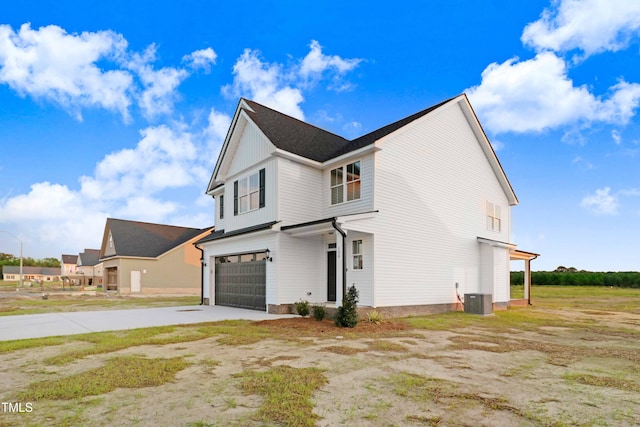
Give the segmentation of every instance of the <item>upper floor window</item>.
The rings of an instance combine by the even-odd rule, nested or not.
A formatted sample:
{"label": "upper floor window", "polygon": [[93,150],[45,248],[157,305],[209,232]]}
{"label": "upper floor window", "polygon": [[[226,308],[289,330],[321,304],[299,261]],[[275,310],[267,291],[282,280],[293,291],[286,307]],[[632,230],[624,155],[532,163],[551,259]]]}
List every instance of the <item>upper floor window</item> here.
{"label": "upper floor window", "polygon": [[265,206],[265,169],[261,169],[259,172],[234,182],[234,215],[247,212],[261,208]]}
{"label": "upper floor window", "polygon": [[220,195],[219,198],[219,218],[222,219],[224,218],[224,195]]}
{"label": "upper floor window", "polygon": [[333,205],[349,201],[360,199],[361,171],[360,173],[361,164],[360,161],[357,161],[332,170],[331,171],[330,185],[331,193],[331,204]]}
{"label": "upper floor window", "polygon": [[501,232],[501,208],[499,205],[486,201],[487,221],[487,230]]}

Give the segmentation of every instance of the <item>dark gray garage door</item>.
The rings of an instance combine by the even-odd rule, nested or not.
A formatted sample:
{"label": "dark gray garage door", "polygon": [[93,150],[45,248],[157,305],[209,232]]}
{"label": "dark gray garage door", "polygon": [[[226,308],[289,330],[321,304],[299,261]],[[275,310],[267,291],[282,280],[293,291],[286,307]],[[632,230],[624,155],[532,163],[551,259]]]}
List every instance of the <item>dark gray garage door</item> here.
{"label": "dark gray garage door", "polygon": [[[266,260],[258,260],[239,262],[225,262],[231,257],[221,257],[216,259],[215,270],[215,304],[219,305],[259,310],[266,311]],[[238,257],[240,261],[243,257]]]}

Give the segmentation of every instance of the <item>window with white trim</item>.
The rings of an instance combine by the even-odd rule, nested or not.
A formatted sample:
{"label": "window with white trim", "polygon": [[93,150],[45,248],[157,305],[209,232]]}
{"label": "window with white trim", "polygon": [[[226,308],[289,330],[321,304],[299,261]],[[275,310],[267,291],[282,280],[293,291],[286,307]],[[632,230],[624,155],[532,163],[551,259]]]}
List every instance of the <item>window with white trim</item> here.
{"label": "window with white trim", "polygon": [[357,161],[332,170],[331,169],[330,180],[331,204],[333,205],[342,203],[345,201],[360,200],[361,176],[361,161]]}
{"label": "window with white trim", "polygon": [[261,169],[256,173],[238,180],[234,182],[234,215],[256,210],[265,206],[265,169]]}
{"label": "window with white trim", "polygon": [[498,205],[488,201],[487,200],[486,205],[487,230],[499,232],[501,231],[501,207]]}
{"label": "window with white trim", "polygon": [[363,270],[363,253],[362,251],[363,247],[362,245],[363,241],[361,240],[354,240],[352,242],[353,270]]}

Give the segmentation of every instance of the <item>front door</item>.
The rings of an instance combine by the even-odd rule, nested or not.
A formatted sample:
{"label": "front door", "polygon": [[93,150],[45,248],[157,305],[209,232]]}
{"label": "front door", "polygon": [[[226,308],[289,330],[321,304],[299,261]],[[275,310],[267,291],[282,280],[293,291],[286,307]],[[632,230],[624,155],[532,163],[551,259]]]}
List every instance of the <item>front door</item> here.
{"label": "front door", "polygon": [[328,251],[327,256],[328,261],[327,266],[327,301],[332,302],[336,302],[336,269],[337,251]]}

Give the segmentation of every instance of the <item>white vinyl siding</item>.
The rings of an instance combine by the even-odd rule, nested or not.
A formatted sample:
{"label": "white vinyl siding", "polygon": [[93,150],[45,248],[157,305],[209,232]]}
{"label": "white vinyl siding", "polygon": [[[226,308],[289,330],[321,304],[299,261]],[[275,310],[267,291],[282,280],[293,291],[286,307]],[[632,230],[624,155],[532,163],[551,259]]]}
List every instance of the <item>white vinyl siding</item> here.
{"label": "white vinyl siding", "polygon": [[466,292],[477,292],[479,288],[480,253],[477,236],[508,242],[509,218],[507,207],[502,212],[502,228],[500,232],[487,232],[485,203],[488,199],[504,207],[509,206],[508,200],[458,103],[441,108],[410,124],[379,143],[381,150],[376,153],[375,200],[379,213],[376,218],[375,254],[376,304],[386,306],[453,303],[456,299],[455,281],[464,276]]}
{"label": "white vinyl siding", "polygon": [[[347,287],[354,285],[359,292],[359,306],[374,306],[374,236],[369,234],[349,231],[347,235],[347,249],[348,261],[347,265],[348,269],[347,274]],[[358,241],[362,242],[360,246],[363,269],[354,269],[352,264],[355,256],[353,241]],[[398,263],[398,257],[394,257],[394,263]]]}
{"label": "white vinyl siding", "polygon": [[224,156],[232,155],[231,163],[226,174],[228,177],[245,173],[250,168],[267,158],[275,151],[275,147],[253,124],[249,123],[244,128],[239,138],[238,145],[234,144],[235,150],[230,149]]}
{"label": "white vinyl siding", "polygon": [[278,273],[278,304],[291,304],[302,299],[314,303],[326,302],[327,283],[323,279],[326,275],[326,247],[323,243],[322,235],[300,238],[292,237],[284,232],[279,234],[279,256],[273,263],[277,263]]}
{"label": "white vinyl siding", "polygon": [[282,221],[282,225],[292,225],[322,218],[322,171],[287,159],[278,158],[278,186],[277,190],[278,194],[278,219]]}

